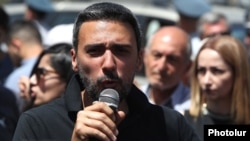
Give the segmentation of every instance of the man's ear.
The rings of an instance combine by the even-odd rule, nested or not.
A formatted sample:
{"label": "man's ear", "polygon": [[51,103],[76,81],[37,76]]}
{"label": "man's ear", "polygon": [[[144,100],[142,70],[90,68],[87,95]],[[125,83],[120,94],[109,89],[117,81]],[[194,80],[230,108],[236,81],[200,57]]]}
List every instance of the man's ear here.
{"label": "man's ear", "polygon": [[14,38],[14,39],[11,40],[11,44],[19,51],[21,47],[22,43],[19,39]]}
{"label": "man's ear", "polygon": [[186,66],[186,68],[184,70],[182,78],[182,82],[188,86],[190,86],[190,79],[192,68],[193,62],[191,59]]}
{"label": "man's ear", "polygon": [[138,54],[137,67],[137,72],[141,71],[141,70],[143,66],[143,56],[144,52],[143,49],[141,49]]}
{"label": "man's ear", "polygon": [[75,49],[73,48],[72,47],[71,52],[72,64],[72,68],[74,72],[78,72],[78,65],[76,64],[78,64],[77,60],[78,62],[77,57],[77,53]]}
{"label": "man's ear", "polygon": [[187,63],[186,70],[187,71],[189,71],[191,69],[193,62],[194,61],[190,59]]}

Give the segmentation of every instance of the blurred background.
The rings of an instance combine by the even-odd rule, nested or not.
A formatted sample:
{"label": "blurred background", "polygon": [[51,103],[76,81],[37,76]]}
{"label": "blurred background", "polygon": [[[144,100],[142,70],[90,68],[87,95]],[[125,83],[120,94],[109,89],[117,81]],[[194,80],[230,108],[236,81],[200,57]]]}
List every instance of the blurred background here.
{"label": "blurred background", "polygon": [[[145,36],[145,40],[152,33],[160,26],[176,24],[179,20],[179,16],[172,3],[175,0],[114,0],[113,1],[125,4],[135,12],[142,26],[143,31]],[[248,16],[249,11],[250,7],[250,0],[203,0],[209,2],[212,6],[212,11],[217,11],[225,14],[231,26],[232,34],[242,41],[246,33],[245,32],[245,23],[250,16]],[[51,28],[59,24],[71,23],[74,22],[75,17],[79,11],[91,3],[102,0],[52,0],[54,5],[55,11],[46,17],[46,22],[49,26]],[[24,0],[0,0],[0,4],[4,6],[4,7],[11,17],[11,21],[18,19],[23,18],[23,14],[25,10]]]}
{"label": "blurred background", "polygon": [[[179,17],[178,13],[172,4],[174,0],[114,0],[113,1],[125,4],[135,12],[142,26],[143,31],[145,36],[145,39],[159,27],[159,26],[170,25],[178,23]],[[232,34],[241,40],[245,37],[245,24],[249,17],[250,0],[203,0],[209,2],[212,6],[212,11],[217,11],[223,13],[227,18],[231,26]],[[76,16],[78,12],[91,3],[102,0],[52,0],[54,5],[55,11],[46,17],[46,22],[49,26],[51,28],[58,24],[73,23]],[[24,0],[0,0],[0,4],[4,6],[4,7],[11,17],[11,21],[22,18],[25,10]]]}
{"label": "blurred background", "polygon": [[[129,8],[134,12],[138,19],[141,26],[142,30],[144,36],[143,45],[144,46],[149,36],[162,26],[171,25],[177,25],[180,21],[180,14],[173,3],[178,1],[176,0],[52,0],[54,9],[54,11],[48,14],[44,20],[44,21],[48,26],[49,29],[61,24],[69,24],[73,23],[78,13],[86,7],[95,2],[104,1],[112,1],[123,4]],[[246,25],[250,20],[250,0],[204,0],[211,5],[211,10],[217,12],[221,13],[225,15],[230,25],[231,35],[237,38],[243,42],[244,38],[249,34],[250,36],[250,23],[248,27]],[[18,19],[22,19],[24,15],[25,9],[25,5],[24,0],[0,0],[0,3],[4,8],[10,17],[10,21],[12,22]],[[195,7],[190,11],[202,10],[201,7]],[[182,0],[183,3],[183,7],[187,9],[184,4],[189,1]],[[140,74],[144,75],[143,70]],[[178,0],[179,4],[181,0]],[[202,0],[196,0],[201,2]],[[61,34],[66,34],[65,32]]]}

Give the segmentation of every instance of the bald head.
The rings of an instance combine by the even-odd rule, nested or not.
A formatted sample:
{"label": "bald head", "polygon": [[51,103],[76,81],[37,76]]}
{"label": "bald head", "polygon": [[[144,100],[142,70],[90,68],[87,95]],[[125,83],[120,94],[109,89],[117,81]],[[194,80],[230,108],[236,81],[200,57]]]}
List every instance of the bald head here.
{"label": "bald head", "polygon": [[185,50],[187,57],[189,57],[190,59],[191,53],[191,46],[189,36],[184,30],[179,27],[175,26],[167,26],[160,28],[155,34],[151,36],[151,37],[148,41],[146,48],[149,48],[153,46],[153,44],[162,43],[166,43],[164,44],[169,45],[180,48],[181,50]]}
{"label": "bald head", "polygon": [[143,59],[144,62],[146,75],[152,87],[161,91],[173,90],[182,80],[183,76],[185,75],[188,70],[191,63],[190,56],[190,48],[189,37],[187,33],[179,27],[175,26],[168,26],[160,29],[151,37],[147,45]]}
{"label": "bald head", "polygon": [[188,35],[184,30],[177,26],[166,26],[161,28],[153,35],[157,36],[161,35],[160,36],[164,35],[163,36],[167,35],[176,36],[183,36],[183,38],[188,38]]}

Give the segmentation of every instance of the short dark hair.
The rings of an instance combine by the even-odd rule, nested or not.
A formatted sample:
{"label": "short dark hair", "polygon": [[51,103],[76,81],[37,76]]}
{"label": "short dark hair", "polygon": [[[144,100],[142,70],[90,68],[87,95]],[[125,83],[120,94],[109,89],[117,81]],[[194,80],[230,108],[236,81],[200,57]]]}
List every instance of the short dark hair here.
{"label": "short dark hair", "polygon": [[17,37],[21,40],[27,42],[36,42],[41,44],[42,42],[42,38],[40,33],[37,27],[34,22],[26,20],[20,19],[15,21],[11,24],[7,40],[7,43],[11,43],[10,42],[13,37]]}
{"label": "short dark hair", "polygon": [[80,28],[83,23],[88,21],[105,20],[117,21],[121,22],[128,23],[130,24],[134,31],[137,43],[137,46],[138,52],[141,48],[141,43],[142,39],[140,27],[136,18],[134,14],[127,8],[121,5],[109,2],[100,2],[102,3],[97,3],[90,6],[80,12],[75,22],[73,30],[73,46],[74,46],[76,51],[77,51],[78,41],[78,36]]}

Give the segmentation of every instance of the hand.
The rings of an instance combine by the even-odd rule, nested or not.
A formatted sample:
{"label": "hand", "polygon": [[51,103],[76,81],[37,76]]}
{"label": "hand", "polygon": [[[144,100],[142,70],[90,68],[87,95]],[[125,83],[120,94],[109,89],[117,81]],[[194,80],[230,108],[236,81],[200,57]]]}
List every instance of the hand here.
{"label": "hand", "polygon": [[116,125],[121,122],[120,121],[124,119],[125,115],[126,114],[122,111],[114,112],[108,105],[103,102],[96,102],[92,105],[84,108],[84,110],[78,112],[76,121],[74,129],[72,136],[71,141],[89,141],[89,138],[95,138],[104,141],[115,141],[118,134],[118,131]]}
{"label": "hand", "polygon": [[32,101],[30,100],[32,99],[29,93],[30,87],[30,82],[28,77],[24,76],[23,75],[20,79],[18,84],[19,84],[20,93],[20,97],[24,100],[26,106],[27,105]]}

